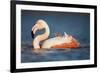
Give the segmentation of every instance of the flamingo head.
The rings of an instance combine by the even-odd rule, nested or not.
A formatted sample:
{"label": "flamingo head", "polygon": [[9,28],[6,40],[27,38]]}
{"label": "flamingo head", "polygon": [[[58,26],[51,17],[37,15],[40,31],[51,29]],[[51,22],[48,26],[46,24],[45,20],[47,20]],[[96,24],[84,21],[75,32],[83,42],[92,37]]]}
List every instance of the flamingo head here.
{"label": "flamingo head", "polygon": [[32,28],[33,34],[35,34],[37,30],[41,30],[41,29],[45,28],[46,22],[44,20],[40,19],[41,20],[38,20],[34,26]]}

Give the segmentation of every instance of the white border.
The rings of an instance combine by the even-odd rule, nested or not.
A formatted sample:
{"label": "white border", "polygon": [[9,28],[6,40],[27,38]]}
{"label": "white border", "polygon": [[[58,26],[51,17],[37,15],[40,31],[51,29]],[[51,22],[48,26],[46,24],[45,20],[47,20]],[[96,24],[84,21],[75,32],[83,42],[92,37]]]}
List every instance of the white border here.
{"label": "white border", "polygon": [[[59,7],[45,6],[41,6],[37,5],[39,6],[33,5],[16,5],[16,38],[17,36],[16,41],[16,67],[17,69],[28,68],[32,68],[47,67],[62,66],[66,66],[79,65],[94,64],[94,10],[92,9],[76,8],[64,7]],[[30,10],[35,10],[48,11],[52,11],[67,12],[77,12],[86,13],[90,13],[90,43],[91,41],[90,46],[91,44],[90,49],[91,47],[90,52],[90,60],[86,60],[72,61],[66,61],[52,62],[41,62],[35,63],[37,62],[33,63],[21,63],[21,9]]]}

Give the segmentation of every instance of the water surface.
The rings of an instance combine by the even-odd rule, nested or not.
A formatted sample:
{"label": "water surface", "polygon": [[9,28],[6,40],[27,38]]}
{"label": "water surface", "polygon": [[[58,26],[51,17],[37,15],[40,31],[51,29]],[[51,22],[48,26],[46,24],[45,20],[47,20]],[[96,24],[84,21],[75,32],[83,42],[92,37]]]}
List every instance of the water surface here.
{"label": "water surface", "polygon": [[56,61],[62,61],[77,60],[85,60],[90,59],[90,49],[88,48],[83,48],[69,49],[55,49],[47,50],[43,52],[39,53],[33,52],[32,48],[28,48],[24,49],[20,52],[22,53],[21,56],[21,62],[25,63],[30,62],[41,62]]}

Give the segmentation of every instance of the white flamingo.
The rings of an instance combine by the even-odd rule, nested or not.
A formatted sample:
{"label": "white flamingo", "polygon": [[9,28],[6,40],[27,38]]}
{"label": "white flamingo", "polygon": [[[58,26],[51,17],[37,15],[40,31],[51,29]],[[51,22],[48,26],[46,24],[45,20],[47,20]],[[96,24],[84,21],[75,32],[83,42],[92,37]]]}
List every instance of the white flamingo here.
{"label": "white flamingo", "polygon": [[[45,29],[45,30],[44,34],[43,34],[36,36],[37,37],[33,39],[33,45],[34,49],[38,49],[43,48],[47,49],[56,48],[56,49],[59,48],[65,48],[63,49],[70,48],[75,48],[79,46],[79,42],[73,37],[70,35],[66,34],[66,32],[64,32],[64,36],[56,35],[58,36],[48,39],[48,38],[50,34],[50,30],[48,25],[45,21],[40,19],[40,21],[39,19],[36,23],[32,28],[32,31],[34,35],[38,29],[39,30],[46,28]],[[43,41],[44,41],[41,46],[40,47],[40,42]]]}

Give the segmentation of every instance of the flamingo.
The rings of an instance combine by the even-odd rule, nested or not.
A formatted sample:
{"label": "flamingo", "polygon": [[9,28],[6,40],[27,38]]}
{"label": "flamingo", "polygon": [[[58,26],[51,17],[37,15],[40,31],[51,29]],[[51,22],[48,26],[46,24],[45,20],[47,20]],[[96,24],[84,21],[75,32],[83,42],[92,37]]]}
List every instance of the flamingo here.
{"label": "flamingo", "polygon": [[[75,48],[79,47],[80,43],[72,36],[68,34],[67,34],[65,31],[63,36],[58,33],[57,33],[55,37],[48,39],[48,38],[50,34],[50,30],[48,25],[47,22],[41,19],[39,19],[39,21],[38,19],[36,23],[32,28],[32,33],[35,34],[37,30],[45,29],[45,32],[43,34],[36,36],[37,37],[33,39],[33,43],[32,44],[35,50],[36,49],[54,49],[52,48],[60,49],[58,48],[62,49],[63,47],[63,49],[70,48]],[[41,44],[43,45],[40,45],[41,40],[42,41],[45,41]]]}

